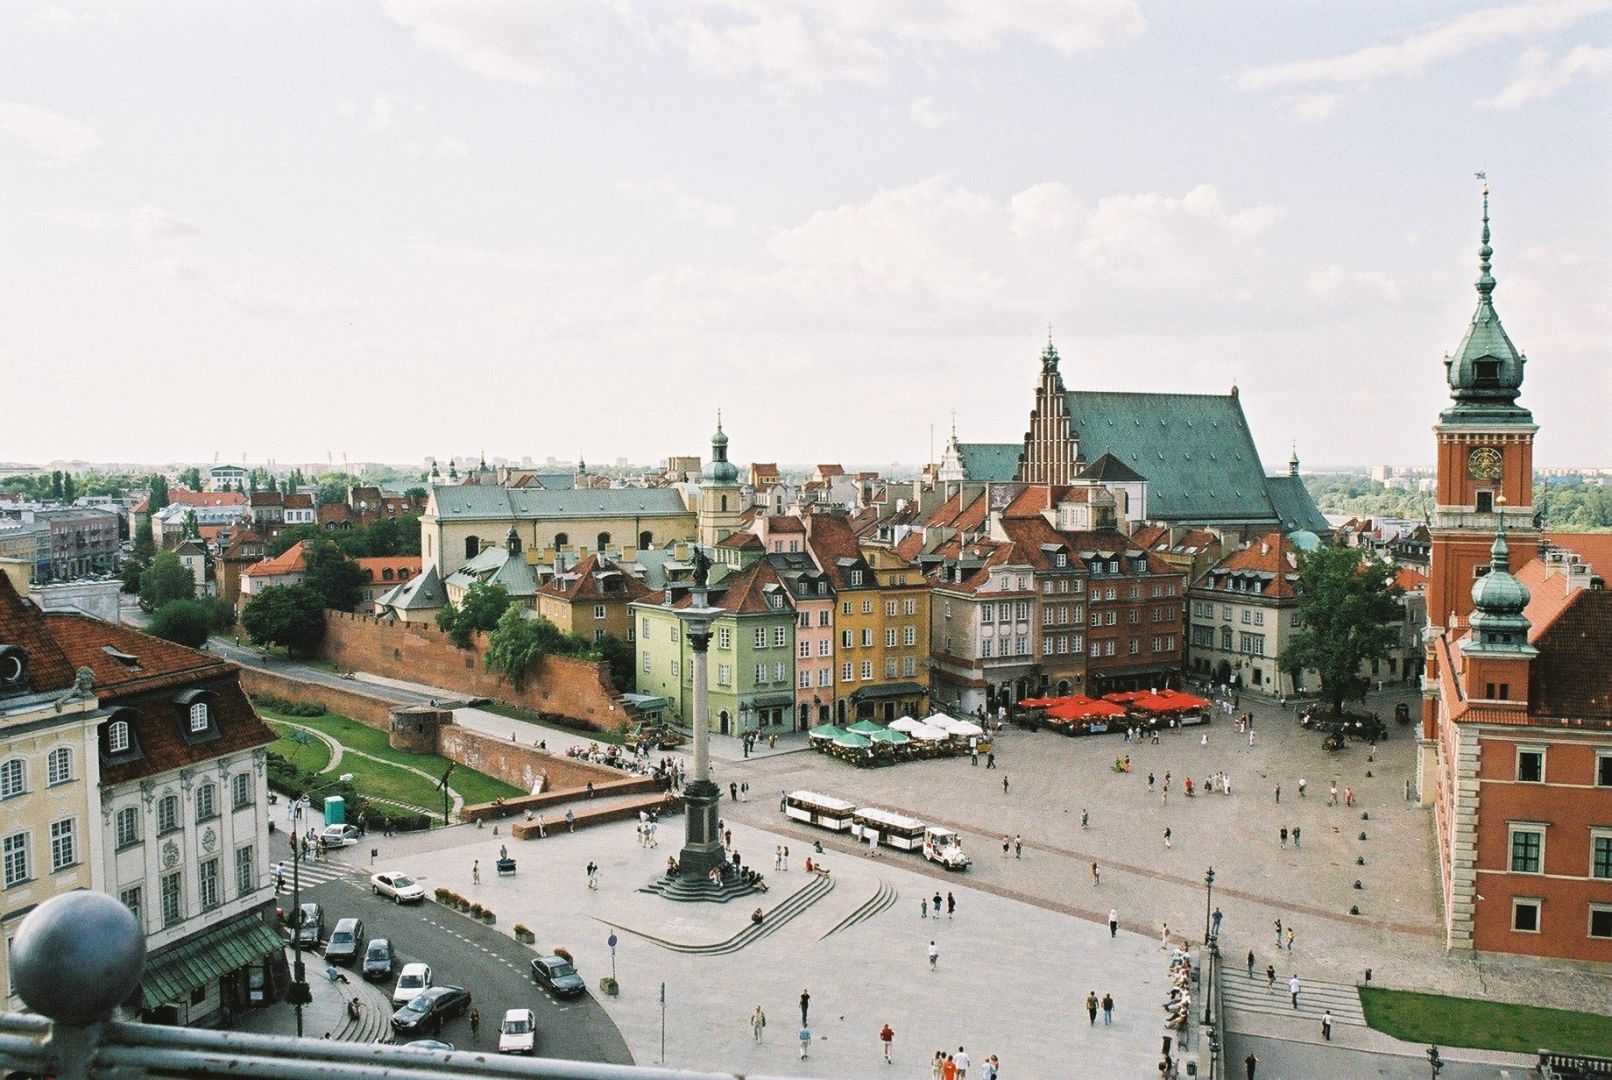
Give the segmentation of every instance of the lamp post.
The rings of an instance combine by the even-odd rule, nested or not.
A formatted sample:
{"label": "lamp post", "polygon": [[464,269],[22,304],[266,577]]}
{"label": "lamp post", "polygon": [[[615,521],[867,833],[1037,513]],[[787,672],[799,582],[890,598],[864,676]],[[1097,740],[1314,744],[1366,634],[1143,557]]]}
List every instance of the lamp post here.
{"label": "lamp post", "polygon": [[292,917],[294,964],[292,985],[288,995],[294,1007],[297,1037],[303,1036],[303,1006],[311,1001],[306,979],[300,944],[300,871],[301,853],[300,820],[311,795],[341,783],[350,783],[354,774],[340,774],[339,779],[310,790],[297,798],[292,807],[291,845],[293,864],[293,913]]}
{"label": "lamp post", "polygon": [[[1210,932],[1210,914],[1212,906],[1212,890],[1215,879],[1215,873],[1212,867],[1208,867],[1205,875],[1206,895],[1206,917],[1205,934],[1206,964],[1214,964],[1215,978],[1219,978],[1219,967],[1218,944],[1213,938]],[[1214,1021],[1213,1014],[1213,987],[1211,981],[1205,980],[1201,985],[1204,1001],[1203,1024],[1212,1031]]]}
{"label": "lamp post", "polygon": [[750,701],[742,701],[739,706],[740,721],[738,735],[742,738],[748,733],[751,716],[757,711]]}
{"label": "lamp post", "polygon": [[1215,870],[1211,866],[1205,873],[1206,897],[1206,907],[1204,941],[1206,945],[1210,942],[1211,934],[1212,891],[1215,878]]}

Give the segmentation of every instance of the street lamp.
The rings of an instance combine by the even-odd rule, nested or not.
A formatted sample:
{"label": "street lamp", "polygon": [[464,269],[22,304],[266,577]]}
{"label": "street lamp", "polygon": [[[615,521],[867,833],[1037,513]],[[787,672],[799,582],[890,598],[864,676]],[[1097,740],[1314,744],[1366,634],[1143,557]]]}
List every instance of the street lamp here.
{"label": "street lamp", "polygon": [[749,729],[750,718],[756,710],[750,701],[742,701],[739,706],[740,722],[738,734],[742,739]]}
{"label": "street lamp", "polygon": [[303,1036],[303,1006],[311,1001],[311,995],[306,981],[300,943],[300,864],[301,860],[300,829],[301,816],[308,803],[308,797],[331,787],[352,782],[353,774],[340,774],[338,779],[312,789],[297,798],[292,805],[290,839],[293,862],[293,894],[292,919],[294,960],[292,984],[287,996],[294,1006],[297,1037]]}
{"label": "street lamp", "polygon": [[1211,866],[1207,871],[1205,876],[1206,894],[1206,907],[1204,941],[1206,945],[1210,942],[1211,934],[1212,891],[1215,880],[1215,872]]}

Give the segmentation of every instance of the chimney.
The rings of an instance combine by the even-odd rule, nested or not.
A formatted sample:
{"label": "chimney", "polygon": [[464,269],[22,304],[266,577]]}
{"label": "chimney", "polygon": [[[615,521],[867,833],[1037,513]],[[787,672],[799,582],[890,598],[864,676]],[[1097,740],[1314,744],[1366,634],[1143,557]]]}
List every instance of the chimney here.
{"label": "chimney", "polygon": [[27,559],[0,558],[0,571],[10,578],[15,591],[22,597],[28,597],[31,591],[32,563]]}

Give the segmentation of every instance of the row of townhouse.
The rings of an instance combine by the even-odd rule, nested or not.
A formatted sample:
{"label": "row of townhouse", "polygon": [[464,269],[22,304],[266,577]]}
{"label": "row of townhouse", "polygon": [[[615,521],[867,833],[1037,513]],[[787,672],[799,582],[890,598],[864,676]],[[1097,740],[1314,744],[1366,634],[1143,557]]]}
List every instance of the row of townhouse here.
{"label": "row of townhouse", "polygon": [[133,912],[146,935],[147,957],[141,991],[131,1010],[145,1019],[178,1024],[212,1024],[232,1011],[275,999],[286,980],[283,942],[270,920],[274,897],[265,746],[275,738],[243,694],[234,667],[214,657],[79,614],[41,611],[0,574],[0,927],[8,943],[0,964],[6,1009],[21,1009],[9,971],[10,943],[23,917],[48,898],[78,889],[93,889],[116,897]]}

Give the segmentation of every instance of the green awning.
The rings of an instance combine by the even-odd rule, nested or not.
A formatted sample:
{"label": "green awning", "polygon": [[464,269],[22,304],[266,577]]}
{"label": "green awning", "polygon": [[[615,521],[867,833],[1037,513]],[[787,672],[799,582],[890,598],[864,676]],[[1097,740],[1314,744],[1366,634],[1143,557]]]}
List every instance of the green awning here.
{"label": "green awning", "polygon": [[775,694],[773,695],[761,695],[752,699],[751,704],[757,708],[786,707],[795,705],[795,697],[791,694]]}
{"label": "green awning", "polygon": [[212,928],[165,951],[147,962],[142,978],[142,1007],[149,1010],[171,1002],[188,1000],[193,991],[242,968],[261,963],[264,958],[283,951],[286,942],[279,934],[258,918],[246,918]]}
{"label": "green awning", "polygon": [[852,693],[852,699],[858,701],[875,699],[913,697],[925,695],[926,691],[924,687],[914,682],[902,682],[898,683],[879,685],[860,688]]}
{"label": "green awning", "polygon": [[848,726],[845,730],[867,736],[872,736],[881,733],[886,729],[870,720],[861,720]]}

